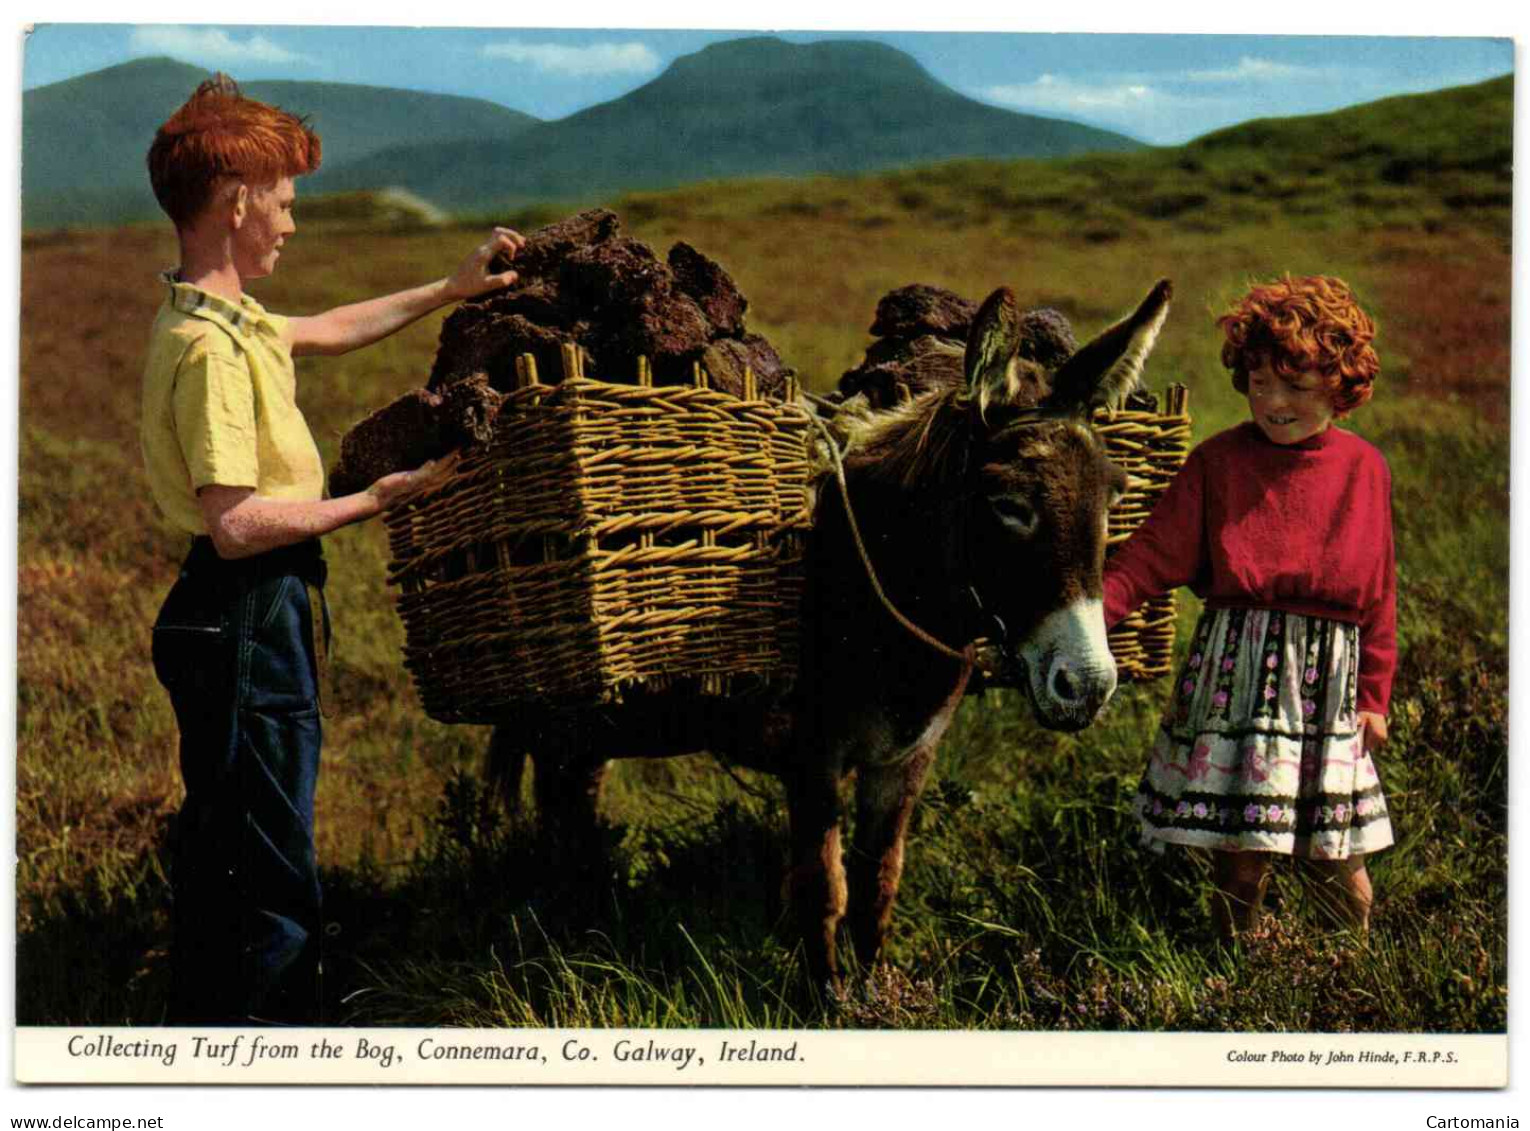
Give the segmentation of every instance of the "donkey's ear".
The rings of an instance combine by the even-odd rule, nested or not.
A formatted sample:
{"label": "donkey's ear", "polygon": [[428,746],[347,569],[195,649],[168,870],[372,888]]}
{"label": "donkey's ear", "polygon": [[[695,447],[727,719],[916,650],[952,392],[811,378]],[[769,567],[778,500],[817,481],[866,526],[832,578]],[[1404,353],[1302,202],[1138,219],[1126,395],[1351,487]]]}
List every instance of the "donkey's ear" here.
{"label": "donkey's ear", "polygon": [[1168,313],[1172,289],[1171,281],[1164,279],[1159,281],[1135,311],[1080,348],[1053,375],[1051,392],[1043,403],[1047,407],[1065,411],[1086,412],[1097,406],[1119,406],[1139,382],[1146,360],[1154,345]]}
{"label": "donkey's ear", "polygon": [[988,296],[973,319],[965,350],[964,369],[968,391],[978,394],[980,404],[987,404],[989,390],[1006,382],[1009,369],[1017,353],[1020,337],[1020,309],[1013,292],[1007,287],[1001,287]]}

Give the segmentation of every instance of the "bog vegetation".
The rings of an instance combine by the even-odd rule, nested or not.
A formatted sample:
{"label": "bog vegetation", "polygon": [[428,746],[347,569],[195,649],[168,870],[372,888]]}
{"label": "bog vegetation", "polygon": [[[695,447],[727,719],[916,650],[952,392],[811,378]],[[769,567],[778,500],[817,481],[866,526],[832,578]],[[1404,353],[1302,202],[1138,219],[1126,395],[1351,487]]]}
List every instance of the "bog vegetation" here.
{"label": "bog vegetation", "polygon": [[[921,280],[976,297],[1005,282],[1029,305],[1061,308],[1084,337],[1125,312],[1156,277],[1174,278],[1177,304],[1148,368],[1148,384],[1188,383],[1198,440],[1239,420],[1243,405],[1220,371],[1211,316],[1256,276],[1319,271],[1345,276],[1379,317],[1383,380],[1352,426],[1382,447],[1394,469],[1403,656],[1382,772],[1400,841],[1372,864],[1380,901],[1366,943],[1325,925],[1297,876],[1282,871],[1271,895],[1274,916],[1235,960],[1216,948],[1207,925],[1207,862],[1194,856],[1153,857],[1135,846],[1128,810],[1165,685],[1125,687],[1092,729],[1070,736],[1037,729],[1019,695],[993,691],[964,704],[919,813],[886,969],[854,979],[844,1001],[822,1001],[799,987],[780,895],[786,858],[783,797],[775,782],[701,758],[619,765],[613,779],[605,872],[573,883],[538,847],[529,817],[503,813],[477,776],[487,731],[426,720],[402,669],[380,524],[329,538],[338,714],[328,722],[316,833],[327,885],[326,990],[333,1021],[373,1024],[977,1027],[1062,1029],[1504,1031],[1506,1015],[1506,763],[1510,218],[1507,164],[1489,151],[1509,131],[1506,85],[1490,129],[1443,129],[1432,149],[1419,122],[1358,148],[1343,129],[1302,146],[1267,122],[1242,141],[1056,163],[961,163],[879,177],[716,184],[611,202],[634,235],[657,247],[683,238],[727,266],[751,301],[749,319],[816,388],[858,363],[876,298],[892,287]],[[167,931],[161,840],[179,799],[174,719],[147,663],[149,626],[185,548],[150,504],[136,443],[140,355],[174,241],[154,227],[35,233],[23,239],[17,766],[17,1017],[21,1024],[156,1024],[162,1017]],[[259,299],[296,314],[427,278],[446,270],[481,228],[371,228],[343,216],[304,224]],[[427,377],[440,323],[435,318],[357,356],[299,363],[301,402],[328,461],[352,422]],[[533,228],[551,213],[492,217]],[[1453,152],[1459,138],[1480,138],[1477,155]]]}

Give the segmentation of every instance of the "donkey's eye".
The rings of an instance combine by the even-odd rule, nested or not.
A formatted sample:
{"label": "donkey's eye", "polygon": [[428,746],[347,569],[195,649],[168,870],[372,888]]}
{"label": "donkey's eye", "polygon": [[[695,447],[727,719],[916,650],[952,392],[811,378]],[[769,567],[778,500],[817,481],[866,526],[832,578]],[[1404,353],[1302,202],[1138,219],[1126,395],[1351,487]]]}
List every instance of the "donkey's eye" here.
{"label": "donkey's eye", "polygon": [[1004,525],[1022,535],[1028,537],[1034,533],[1038,524],[1038,516],[1033,506],[1022,498],[1011,496],[999,496],[989,498],[990,505]]}

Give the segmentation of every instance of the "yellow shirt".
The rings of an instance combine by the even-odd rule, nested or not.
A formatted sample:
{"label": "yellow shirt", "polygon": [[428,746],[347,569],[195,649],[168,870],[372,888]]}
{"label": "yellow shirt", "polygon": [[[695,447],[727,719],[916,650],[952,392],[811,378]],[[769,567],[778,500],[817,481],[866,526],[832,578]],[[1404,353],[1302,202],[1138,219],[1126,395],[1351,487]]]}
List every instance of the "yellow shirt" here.
{"label": "yellow shirt", "polygon": [[172,271],[161,276],[170,291],[153,324],[143,383],[141,441],[150,485],[157,504],[172,522],[193,535],[206,533],[195,491],[203,486],[253,487],[260,498],[311,502],[323,497],[324,469],[311,433],[295,401],[295,369],[285,334],[287,319],[269,313],[246,294],[239,305],[175,279]]}

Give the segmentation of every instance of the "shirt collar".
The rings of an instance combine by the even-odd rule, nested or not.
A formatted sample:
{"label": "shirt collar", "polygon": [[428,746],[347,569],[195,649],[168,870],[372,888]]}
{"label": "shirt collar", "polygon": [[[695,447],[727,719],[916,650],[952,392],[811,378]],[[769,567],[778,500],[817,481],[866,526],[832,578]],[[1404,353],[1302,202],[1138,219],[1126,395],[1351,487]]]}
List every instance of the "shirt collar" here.
{"label": "shirt collar", "polygon": [[242,295],[240,303],[236,304],[220,296],[178,279],[176,269],[161,272],[161,278],[170,290],[169,303],[179,312],[216,322],[241,335],[263,328],[274,331],[269,315],[257,301],[248,295]]}

